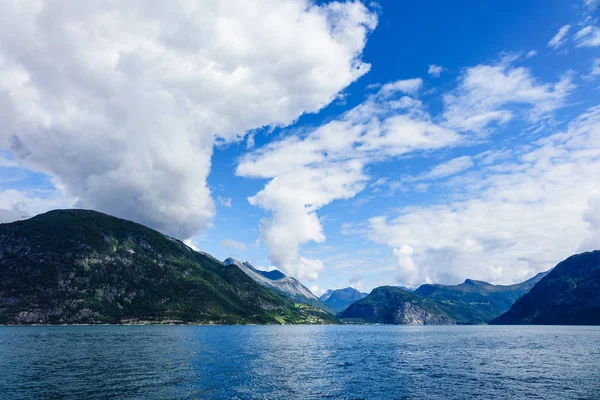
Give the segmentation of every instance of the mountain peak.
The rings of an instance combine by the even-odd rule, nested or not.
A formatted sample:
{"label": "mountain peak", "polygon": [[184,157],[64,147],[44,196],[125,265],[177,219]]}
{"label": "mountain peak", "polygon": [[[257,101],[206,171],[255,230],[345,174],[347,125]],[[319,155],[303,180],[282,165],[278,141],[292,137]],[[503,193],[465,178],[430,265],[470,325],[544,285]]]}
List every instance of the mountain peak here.
{"label": "mountain peak", "polygon": [[475,286],[491,286],[493,285],[489,283],[484,281],[470,279],[466,279],[462,284],[462,285]]}
{"label": "mountain peak", "polygon": [[236,259],[231,257],[229,257],[223,261],[223,264],[227,266],[233,265],[237,266],[241,268],[242,267],[242,263]]}
{"label": "mountain peak", "polygon": [[[127,321],[141,321],[154,322],[171,321],[205,323],[290,323],[335,320],[326,313],[317,309],[301,307],[255,282],[238,268],[225,268],[222,263],[212,257],[193,250],[180,241],[137,223],[94,211],[73,209],[51,211],[26,220],[0,224],[0,305],[11,304],[0,312],[0,324],[121,323]],[[235,264],[237,260],[231,259],[228,263]]]}
{"label": "mountain peak", "polygon": [[327,290],[319,299],[338,312],[345,310],[349,306],[355,302],[363,298],[368,295],[361,292],[354,288],[350,287],[345,288],[332,290]]}

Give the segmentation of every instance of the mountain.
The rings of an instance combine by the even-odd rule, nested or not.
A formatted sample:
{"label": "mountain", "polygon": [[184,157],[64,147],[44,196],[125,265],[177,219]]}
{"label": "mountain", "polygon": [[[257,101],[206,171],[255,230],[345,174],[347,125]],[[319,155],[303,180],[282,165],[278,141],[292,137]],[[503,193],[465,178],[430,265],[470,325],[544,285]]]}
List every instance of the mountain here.
{"label": "mountain", "polygon": [[548,272],[542,272],[522,283],[510,285],[494,285],[486,282],[468,279],[461,284],[455,285],[423,284],[415,290],[415,294],[435,300],[439,306],[459,324],[482,324],[487,322],[507,311],[516,300],[531,290]]}
{"label": "mountain", "polygon": [[420,296],[399,287],[383,286],[375,289],[366,297],[352,304],[337,316],[347,322],[359,322],[393,324],[432,325],[445,325],[456,323],[434,300]]}
{"label": "mountain", "polygon": [[575,255],[570,257],[560,263],[540,281],[525,295],[514,303],[508,311],[490,322],[490,324],[534,324],[557,325],[600,325],[600,250]]}
{"label": "mountain", "polygon": [[332,309],[339,313],[344,310],[353,303],[367,296],[367,294],[350,287],[348,287],[343,289],[329,290],[324,293],[319,299]]}
{"label": "mountain", "polygon": [[[344,320],[377,323],[402,324],[484,324],[509,309],[514,302],[529,291],[549,273],[543,272],[524,282],[512,285],[494,285],[486,282],[469,279],[458,285],[424,284],[417,288],[414,292],[401,287],[386,286],[374,289],[368,296],[352,304],[337,316]],[[332,299],[333,293],[326,293],[326,303]]]}
{"label": "mountain", "polygon": [[277,270],[269,271],[258,270],[248,262],[241,262],[233,258],[228,258],[222,262],[226,265],[234,265],[238,267],[256,282],[263,286],[276,290],[285,296],[297,302],[314,306],[322,309],[334,315],[336,311],[321,301],[305,286],[295,278],[286,276],[285,274]]}
{"label": "mountain", "polygon": [[328,314],[314,307],[297,304],[274,291],[257,284],[235,265],[226,266],[207,254],[194,251],[180,241],[139,224],[93,211],[69,209],[52,211],[26,220],[0,225],[0,324],[116,323],[133,321],[215,323],[326,323],[337,321]]}
{"label": "mountain", "polygon": [[319,298],[320,300],[324,302],[330,297],[334,290],[332,289],[327,289]]}

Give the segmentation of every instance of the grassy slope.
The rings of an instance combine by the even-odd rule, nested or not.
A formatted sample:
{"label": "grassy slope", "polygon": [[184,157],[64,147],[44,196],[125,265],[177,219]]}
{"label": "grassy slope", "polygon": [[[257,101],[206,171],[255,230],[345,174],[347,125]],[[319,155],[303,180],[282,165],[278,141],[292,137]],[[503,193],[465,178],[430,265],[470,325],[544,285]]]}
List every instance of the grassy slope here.
{"label": "grassy slope", "polygon": [[56,210],[33,218],[29,220],[0,225],[0,323],[14,322],[22,312],[33,313],[33,320],[39,317],[46,323],[85,322],[115,322],[137,319],[155,321],[175,319],[185,322],[224,323],[264,323],[335,322],[335,318],[316,308],[298,306],[274,291],[261,287],[235,266],[226,267],[214,258],[192,250],[181,242],[138,224],[93,211],[79,210]]}

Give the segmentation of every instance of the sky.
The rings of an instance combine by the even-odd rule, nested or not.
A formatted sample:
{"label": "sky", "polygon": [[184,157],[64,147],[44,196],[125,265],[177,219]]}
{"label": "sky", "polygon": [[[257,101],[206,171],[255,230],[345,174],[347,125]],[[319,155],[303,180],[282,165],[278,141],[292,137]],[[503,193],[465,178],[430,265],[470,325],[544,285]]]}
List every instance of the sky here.
{"label": "sky", "polygon": [[600,248],[600,0],[522,0],[445,2],[263,0],[83,1],[0,0],[0,205],[0,222],[16,221],[56,208],[89,208],[142,223],[222,259],[232,256],[266,270],[276,268],[301,280],[318,295],[327,289],[351,286],[366,292],[380,285],[457,284],[468,278],[503,284],[520,282],[576,253]]}

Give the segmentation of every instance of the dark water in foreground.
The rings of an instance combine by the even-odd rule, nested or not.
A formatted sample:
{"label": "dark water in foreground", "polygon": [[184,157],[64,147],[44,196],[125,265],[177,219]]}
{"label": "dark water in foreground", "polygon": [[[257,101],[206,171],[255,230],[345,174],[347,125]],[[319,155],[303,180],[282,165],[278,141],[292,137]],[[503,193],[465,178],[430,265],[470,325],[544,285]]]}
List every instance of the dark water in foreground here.
{"label": "dark water in foreground", "polygon": [[182,326],[81,326],[77,327],[0,327],[0,399],[74,399],[87,398],[110,399],[249,398],[395,398],[444,399],[483,398],[600,399],[600,327],[497,327],[487,326],[459,327],[357,326],[222,326],[218,327]]}

